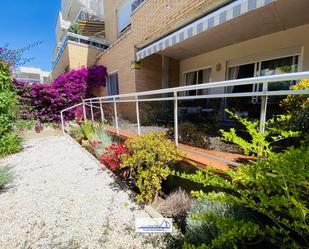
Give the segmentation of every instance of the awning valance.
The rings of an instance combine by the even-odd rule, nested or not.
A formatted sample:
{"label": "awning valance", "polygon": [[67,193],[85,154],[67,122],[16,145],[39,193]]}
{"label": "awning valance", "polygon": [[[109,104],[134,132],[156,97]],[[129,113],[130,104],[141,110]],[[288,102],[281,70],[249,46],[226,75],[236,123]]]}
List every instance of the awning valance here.
{"label": "awning valance", "polygon": [[138,61],[146,57],[164,50],[165,49],[181,42],[194,36],[200,33],[215,27],[226,22],[255,9],[260,8],[277,0],[237,0],[197,20],[190,24],[157,41],[142,49],[135,54]]}

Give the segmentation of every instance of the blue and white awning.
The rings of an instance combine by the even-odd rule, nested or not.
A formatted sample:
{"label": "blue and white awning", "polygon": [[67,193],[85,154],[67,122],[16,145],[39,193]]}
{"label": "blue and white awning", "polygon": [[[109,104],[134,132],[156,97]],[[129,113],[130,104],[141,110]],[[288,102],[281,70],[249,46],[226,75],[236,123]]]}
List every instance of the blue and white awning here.
{"label": "blue and white awning", "polygon": [[205,16],[161,39],[157,41],[142,49],[136,53],[137,60],[140,60],[146,57],[179,43],[196,35],[200,33],[208,30],[235,18],[250,11],[257,9],[277,0],[237,0]]}

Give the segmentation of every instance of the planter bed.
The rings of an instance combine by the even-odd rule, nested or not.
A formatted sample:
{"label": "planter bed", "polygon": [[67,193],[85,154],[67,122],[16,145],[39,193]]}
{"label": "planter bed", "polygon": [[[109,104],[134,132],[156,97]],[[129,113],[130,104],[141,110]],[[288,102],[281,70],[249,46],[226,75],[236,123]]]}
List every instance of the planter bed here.
{"label": "planter bed", "polygon": [[[185,155],[184,162],[192,163],[200,168],[208,167],[206,166],[211,165],[216,168],[220,170],[224,170],[236,168],[234,166],[226,162],[224,162],[214,159],[214,157],[217,157],[237,163],[244,162],[248,162],[251,157],[232,153],[215,151],[213,150],[207,150],[194,147],[186,145],[180,144],[179,148]],[[131,133],[123,130],[119,130],[118,136],[123,140],[137,136],[137,134]],[[113,135],[117,135],[116,128],[109,127],[105,129]],[[205,155],[201,155],[201,153],[205,154],[209,154],[212,158]]]}

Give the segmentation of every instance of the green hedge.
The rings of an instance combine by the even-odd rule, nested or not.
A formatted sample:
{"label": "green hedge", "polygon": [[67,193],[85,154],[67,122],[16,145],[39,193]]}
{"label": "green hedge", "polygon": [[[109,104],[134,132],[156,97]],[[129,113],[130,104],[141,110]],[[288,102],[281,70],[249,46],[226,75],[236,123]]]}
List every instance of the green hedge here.
{"label": "green hedge", "polygon": [[15,123],[18,107],[18,99],[17,95],[14,90],[12,84],[12,78],[9,65],[1,61],[0,62],[0,157],[20,151],[21,149],[20,143],[21,139],[19,135],[14,131],[14,121]]}

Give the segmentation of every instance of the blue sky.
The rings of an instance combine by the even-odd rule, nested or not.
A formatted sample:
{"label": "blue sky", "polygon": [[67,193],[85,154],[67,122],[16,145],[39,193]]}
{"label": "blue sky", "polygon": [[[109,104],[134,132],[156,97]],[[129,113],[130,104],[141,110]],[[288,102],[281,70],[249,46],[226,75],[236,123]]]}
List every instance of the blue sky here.
{"label": "blue sky", "polygon": [[34,57],[34,60],[24,66],[31,66],[40,67],[44,70],[50,70],[51,68],[52,52],[55,45],[55,27],[57,14],[60,7],[60,0],[1,0],[0,21],[1,25],[0,34],[0,47],[9,44],[9,48],[21,48],[38,41],[43,41],[40,45],[36,46],[26,53],[24,57]]}

